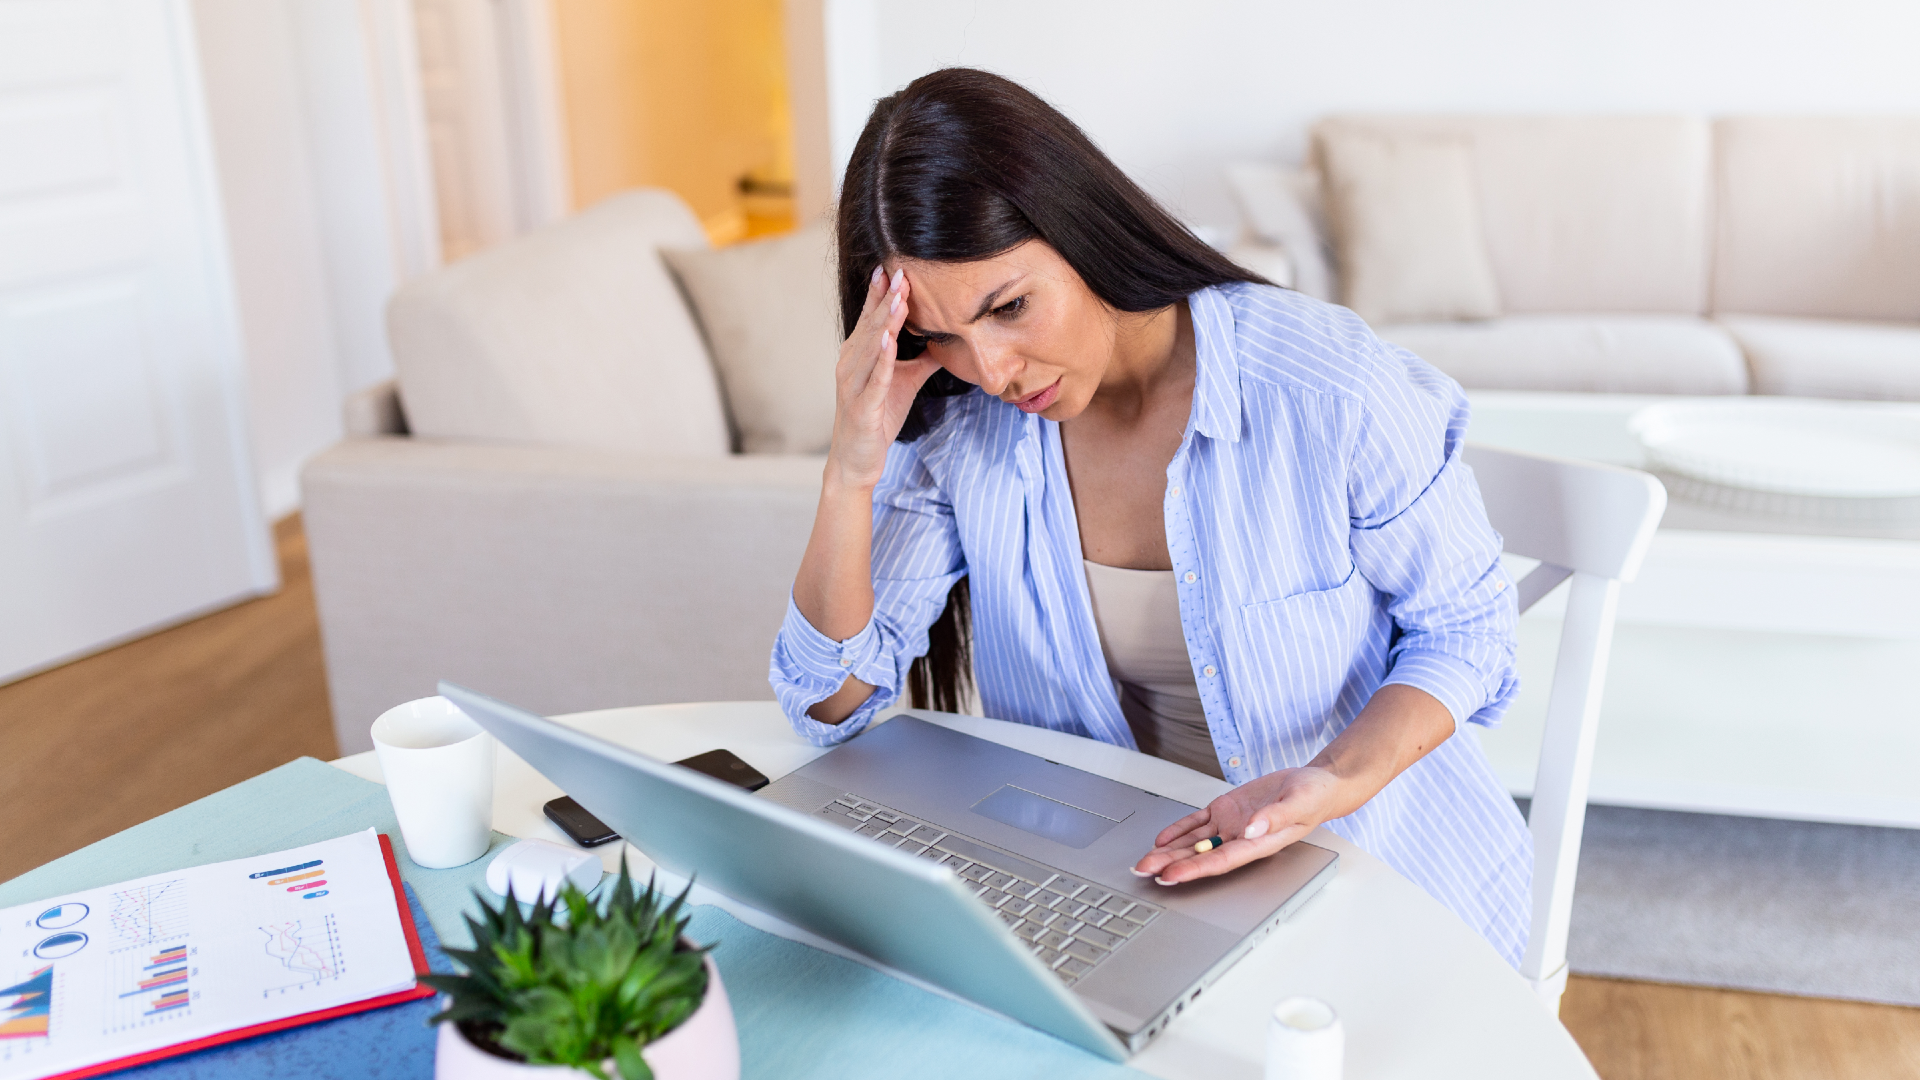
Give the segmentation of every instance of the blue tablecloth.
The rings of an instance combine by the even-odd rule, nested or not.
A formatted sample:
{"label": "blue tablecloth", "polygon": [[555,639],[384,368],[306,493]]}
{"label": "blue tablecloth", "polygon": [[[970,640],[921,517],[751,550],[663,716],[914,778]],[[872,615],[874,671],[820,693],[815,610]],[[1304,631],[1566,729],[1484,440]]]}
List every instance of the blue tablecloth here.
{"label": "blue tablecloth", "polygon": [[[695,941],[718,943],[713,954],[737,1016],[745,1078],[876,1080],[1040,1076],[1055,1079],[1142,1077],[1033,1030],[895,980],[862,965],[747,927],[717,908],[696,907],[688,933]],[[193,865],[254,856],[374,827],[392,837],[402,877],[427,922],[422,934],[461,949],[472,942],[461,915],[472,908],[488,858],[449,870],[425,870],[409,860],[383,787],[305,757],[99,842],[0,885],[0,908]],[[374,1080],[431,1077],[432,1035],[424,1020],[435,1011],[430,1000],[298,1029],[121,1074],[156,1080],[210,1080],[285,1073],[318,1080]],[[496,834],[495,850],[514,841]]]}

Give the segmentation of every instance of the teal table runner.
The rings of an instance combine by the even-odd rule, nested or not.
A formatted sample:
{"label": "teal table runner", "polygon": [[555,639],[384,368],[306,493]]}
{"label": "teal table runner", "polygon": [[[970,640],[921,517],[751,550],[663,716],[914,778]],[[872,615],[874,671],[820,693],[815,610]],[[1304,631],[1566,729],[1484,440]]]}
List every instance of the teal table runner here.
{"label": "teal table runner", "polygon": [[[716,907],[695,907],[688,935],[700,943],[718,943],[713,953],[735,1012],[742,1045],[743,1078],[794,1080],[974,1079],[985,1076],[1045,1076],[1052,1080],[1139,1078],[1145,1074],[1109,1063],[1033,1030],[902,982],[862,965],[746,926]],[[446,947],[465,948],[472,942],[461,915],[472,907],[490,855],[458,869],[428,871],[409,860],[384,787],[305,757],[89,846],[0,885],[0,908],[192,865],[260,855],[373,827],[392,837],[400,870]],[[415,1060],[398,1072],[370,1046],[365,1077],[430,1076]],[[514,839],[495,834],[495,851]]]}

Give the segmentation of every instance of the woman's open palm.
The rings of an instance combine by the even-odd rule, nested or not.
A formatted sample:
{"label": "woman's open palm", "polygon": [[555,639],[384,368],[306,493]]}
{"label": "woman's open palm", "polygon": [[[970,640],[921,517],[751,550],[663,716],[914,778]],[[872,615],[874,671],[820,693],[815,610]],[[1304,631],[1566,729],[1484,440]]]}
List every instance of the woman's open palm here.
{"label": "woman's open palm", "polygon": [[[1222,795],[1206,807],[1171,824],[1156,837],[1156,848],[1138,862],[1134,872],[1171,884],[1219,874],[1273,854],[1305,836],[1323,822],[1340,814],[1337,802],[1338,778],[1328,769],[1310,766],[1265,774]],[[1196,852],[1196,845],[1215,836],[1224,842],[1205,853]]]}

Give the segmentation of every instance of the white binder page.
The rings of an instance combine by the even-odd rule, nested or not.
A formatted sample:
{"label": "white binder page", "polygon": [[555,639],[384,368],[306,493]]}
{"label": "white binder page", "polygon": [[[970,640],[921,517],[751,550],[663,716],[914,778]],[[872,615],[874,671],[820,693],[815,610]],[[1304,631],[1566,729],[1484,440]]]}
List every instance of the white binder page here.
{"label": "white binder page", "polygon": [[0,910],[0,1079],[45,1077],[147,1051],[412,988],[415,972],[378,836],[371,830],[270,855],[200,866]]}

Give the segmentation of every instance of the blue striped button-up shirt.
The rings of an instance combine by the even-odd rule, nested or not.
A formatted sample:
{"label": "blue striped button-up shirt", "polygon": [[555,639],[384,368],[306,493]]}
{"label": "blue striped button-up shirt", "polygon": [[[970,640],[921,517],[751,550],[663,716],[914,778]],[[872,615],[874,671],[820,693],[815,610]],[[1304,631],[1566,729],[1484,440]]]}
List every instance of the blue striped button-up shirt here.
{"label": "blue striped button-up shirt", "polygon": [[[1306,763],[1349,724],[1381,684],[1402,682],[1432,694],[1461,722],[1493,725],[1514,696],[1515,601],[1471,471],[1458,458],[1469,412],[1459,385],[1410,353],[1381,341],[1350,311],[1270,286],[1232,285],[1202,290],[1189,298],[1198,355],[1192,415],[1166,475],[1165,522],[1186,645],[1224,777],[1235,783]],[[791,605],[772,654],[771,682],[794,728],[819,746],[849,739],[898,697],[955,580],[970,576],[978,692],[985,715],[1136,747],[1106,666],[1090,602],[1058,425],[977,391],[951,400],[929,433],[915,443],[895,443],[874,497],[875,612],[868,626],[843,642],[824,637]],[[1524,823],[1474,739],[1457,732],[1356,811],[1326,825],[1397,869],[1459,915],[1517,965],[1528,934],[1531,845]],[[805,715],[851,674],[878,689],[846,722],[827,726]]]}

